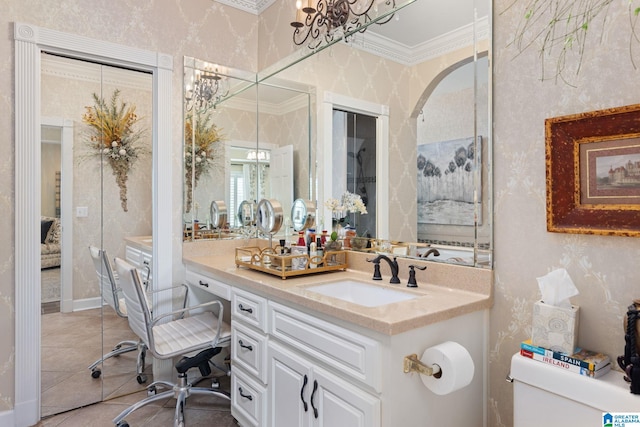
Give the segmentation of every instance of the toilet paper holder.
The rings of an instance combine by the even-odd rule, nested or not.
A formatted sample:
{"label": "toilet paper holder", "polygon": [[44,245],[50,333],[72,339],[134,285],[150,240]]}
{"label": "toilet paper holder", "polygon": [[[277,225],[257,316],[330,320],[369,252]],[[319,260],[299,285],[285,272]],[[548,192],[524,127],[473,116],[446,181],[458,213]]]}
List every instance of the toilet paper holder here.
{"label": "toilet paper holder", "polygon": [[429,376],[433,376],[438,379],[442,374],[440,366],[436,364],[429,366],[425,364],[419,359],[417,354],[410,354],[412,355],[405,356],[404,359],[403,369],[404,373],[417,372],[423,375]]}

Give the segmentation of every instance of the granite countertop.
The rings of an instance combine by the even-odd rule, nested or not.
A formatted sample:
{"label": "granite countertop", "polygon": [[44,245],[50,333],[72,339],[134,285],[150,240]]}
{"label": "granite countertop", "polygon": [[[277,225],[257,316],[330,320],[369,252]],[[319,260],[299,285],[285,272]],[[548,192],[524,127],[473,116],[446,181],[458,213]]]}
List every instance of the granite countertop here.
{"label": "granite countertop", "polygon": [[126,243],[144,250],[152,250],[152,236],[128,236],[124,238]]}
{"label": "granite countertop", "polygon": [[[382,281],[372,281],[373,266],[365,260],[373,255],[354,252],[348,253],[348,270],[284,278],[243,267],[236,267],[234,253],[235,246],[242,246],[236,242],[233,248],[218,247],[207,250],[193,246],[184,250],[183,259],[185,265],[221,281],[249,291],[295,304],[360,326],[387,335],[393,335],[469,313],[490,308],[493,302],[492,283],[493,275],[491,270],[458,266],[434,262],[399,259],[401,284],[392,285],[388,284],[390,275],[387,263],[381,263]],[[416,294],[417,298],[375,307],[367,307],[305,290],[308,286],[348,279],[355,280]],[[409,264],[427,265],[426,271],[416,271],[418,288],[406,288]]]}

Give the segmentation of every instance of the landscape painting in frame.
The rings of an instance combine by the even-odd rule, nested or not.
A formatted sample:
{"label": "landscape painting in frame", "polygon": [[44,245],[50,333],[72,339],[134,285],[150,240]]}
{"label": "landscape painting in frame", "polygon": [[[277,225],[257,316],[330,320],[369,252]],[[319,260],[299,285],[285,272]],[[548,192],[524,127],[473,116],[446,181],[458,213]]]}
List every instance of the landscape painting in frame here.
{"label": "landscape painting in frame", "polygon": [[477,223],[481,223],[481,209],[475,209],[475,200],[481,200],[480,191],[476,194],[476,181],[480,190],[480,173],[477,168],[480,164],[481,142],[481,137],[477,138],[476,145],[473,137],[418,145],[417,156],[417,191],[418,223],[472,226],[476,224],[475,215],[478,214]]}
{"label": "landscape painting in frame", "polygon": [[640,138],[622,138],[584,143],[580,143],[580,163],[581,167],[580,190],[580,205],[640,205]]}

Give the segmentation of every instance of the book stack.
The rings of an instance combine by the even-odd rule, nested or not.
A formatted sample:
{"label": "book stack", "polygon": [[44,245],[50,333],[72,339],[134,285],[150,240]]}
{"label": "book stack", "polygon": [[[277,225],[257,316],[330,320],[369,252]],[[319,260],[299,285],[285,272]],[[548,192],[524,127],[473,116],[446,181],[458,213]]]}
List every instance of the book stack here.
{"label": "book stack", "polygon": [[525,357],[555,366],[561,369],[594,378],[598,378],[611,370],[611,362],[609,357],[604,354],[578,348],[576,352],[570,355],[533,345],[530,339],[521,343],[520,354]]}

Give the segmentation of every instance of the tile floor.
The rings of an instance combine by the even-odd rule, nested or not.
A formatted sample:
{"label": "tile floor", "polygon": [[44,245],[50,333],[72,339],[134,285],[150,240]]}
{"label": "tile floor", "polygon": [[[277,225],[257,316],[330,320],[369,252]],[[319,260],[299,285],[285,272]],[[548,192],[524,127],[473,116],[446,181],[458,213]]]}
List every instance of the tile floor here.
{"label": "tile floor", "polygon": [[[87,367],[102,355],[100,310],[90,310],[64,314],[43,306],[43,312],[55,311],[42,316],[42,421],[36,426],[49,427],[61,425],[68,427],[113,426],[112,419],[131,404],[147,396],[145,385],[154,381],[151,371],[152,357],[147,355],[148,382],[140,386],[135,379],[136,351],[105,360],[101,379],[92,378]],[[187,426],[236,426],[235,422],[230,413],[229,400],[215,397],[192,396],[186,401],[185,420]],[[169,398],[133,412],[127,419],[131,427],[144,426],[172,426],[176,399]],[[124,339],[135,339],[125,319],[121,319],[110,310],[104,309],[104,346],[109,350],[116,343]],[[220,380],[222,389],[229,390],[229,378],[223,375]]]}

